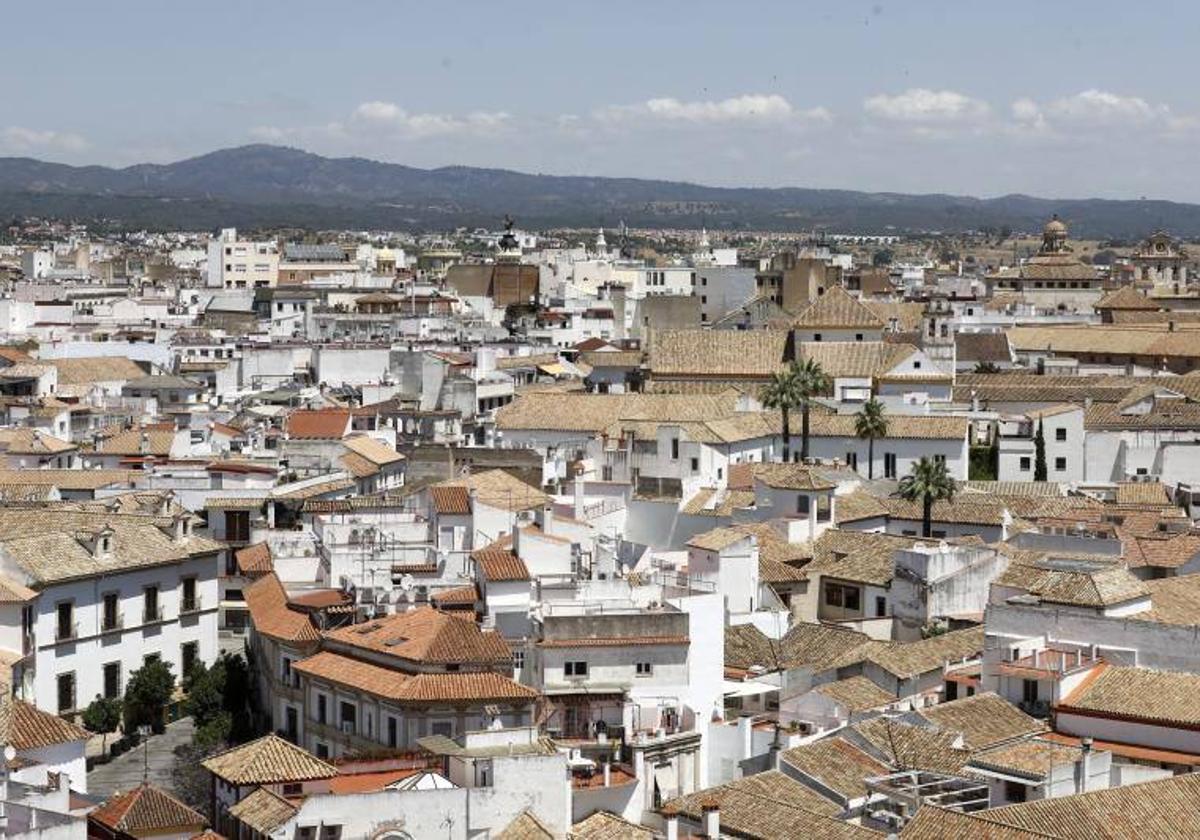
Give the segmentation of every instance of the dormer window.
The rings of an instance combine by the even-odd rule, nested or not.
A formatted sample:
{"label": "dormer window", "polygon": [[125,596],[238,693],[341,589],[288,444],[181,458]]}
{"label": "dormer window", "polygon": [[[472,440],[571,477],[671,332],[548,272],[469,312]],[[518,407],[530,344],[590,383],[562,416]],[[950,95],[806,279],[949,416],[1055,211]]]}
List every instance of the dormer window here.
{"label": "dormer window", "polygon": [[97,553],[103,555],[110,554],[112,549],[111,534],[103,534],[98,538],[97,545]]}

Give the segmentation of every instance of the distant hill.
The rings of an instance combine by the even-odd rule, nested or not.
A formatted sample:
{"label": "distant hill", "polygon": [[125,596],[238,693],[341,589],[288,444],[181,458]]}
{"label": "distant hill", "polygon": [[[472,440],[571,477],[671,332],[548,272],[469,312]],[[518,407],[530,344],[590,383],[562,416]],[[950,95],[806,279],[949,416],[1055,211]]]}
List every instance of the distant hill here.
{"label": "distant hill", "polygon": [[495,227],[506,212],[528,228],[627,224],[640,227],[806,230],[816,227],[838,232],[953,232],[984,228],[1036,231],[1053,212],[1070,222],[1073,237],[1139,237],[1162,225],[1181,237],[1200,237],[1200,205],[1151,200],[1047,199],[1016,195],[987,199],[937,194],[919,195],[797,188],[720,188],[680,182],[622,178],[552,176],[457,166],[429,170],[356,158],[329,158],[286,147],[250,144],[164,165],[142,164],[119,169],[96,166],[76,167],[24,158],[0,158],[0,216],[35,215],[111,220],[116,226],[159,229],[276,226],[440,230],[458,225]]}

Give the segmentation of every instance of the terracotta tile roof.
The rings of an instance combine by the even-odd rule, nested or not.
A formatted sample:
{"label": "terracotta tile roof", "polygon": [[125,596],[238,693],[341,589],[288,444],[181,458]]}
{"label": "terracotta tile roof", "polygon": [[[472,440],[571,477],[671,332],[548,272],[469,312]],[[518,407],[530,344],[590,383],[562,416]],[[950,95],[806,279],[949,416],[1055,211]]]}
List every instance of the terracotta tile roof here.
{"label": "terracotta tile roof", "polygon": [[232,784],[240,786],[304,781],[334,778],[338,773],[337,769],[297,746],[274,734],[269,734],[251,742],[234,747],[204,760],[201,764],[213,774]]}
{"label": "terracotta tile roof", "polygon": [[394,449],[383,441],[364,435],[355,435],[343,440],[343,446],[375,465],[382,466],[399,462],[405,460],[405,456]]}
{"label": "terracotta tile roof", "polygon": [[322,651],[295,664],[295,670],[311,677],[345,686],[402,704],[425,704],[436,702],[477,704],[493,701],[509,701],[530,702],[537,697],[537,692],[501,674],[490,672],[474,673],[468,672],[407,674],[329,651]]}
{"label": "terracotta tile roof", "polygon": [[1148,611],[1136,614],[1135,618],[1169,624],[1174,624],[1187,626],[1200,625],[1200,575],[1194,574],[1146,581],[1145,586],[1150,591],[1152,607]]}
{"label": "terracotta tile roof", "polygon": [[474,492],[476,500],[490,506],[513,512],[543,507],[549,498],[546,494],[501,469],[493,469],[463,478],[444,482],[436,486],[445,487],[460,487]]}
{"label": "terracotta tile roof", "polygon": [[773,489],[782,489],[806,491],[832,491],[836,485],[815,469],[799,463],[758,463],[753,466],[752,474],[754,479]]}
{"label": "terracotta tile roof", "polygon": [[510,550],[490,546],[472,552],[471,557],[485,580],[493,582],[505,582],[528,581],[532,578],[524,562]]}
{"label": "terracotta tile roof", "polygon": [[898,330],[904,332],[916,331],[920,329],[925,308],[925,304],[921,302],[893,301],[864,299],[860,302],[869,310],[886,326],[890,326],[891,319],[895,317]]}
{"label": "terracotta tile roof", "polygon": [[745,377],[765,379],[783,367],[790,334],[787,330],[717,330],[684,329],[680,330],[655,330],[648,349],[648,364],[653,376],[670,376],[691,375],[709,378],[732,377]]}
{"label": "terracotta tile roof", "polygon": [[768,671],[778,670],[777,662],[780,657],[779,643],[772,640],[751,623],[726,626],[724,632],[724,667],[748,671],[758,666]]}
{"label": "terracotta tile roof", "polygon": [[920,770],[958,775],[971,756],[971,751],[955,747],[958,734],[906,723],[894,718],[880,716],[852,725],[842,736],[866,749],[897,770]]}
{"label": "terracotta tile roof", "polygon": [[348,452],[339,457],[338,464],[355,478],[365,478],[378,474],[380,470],[379,466],[364,457],[352,452]]}
{"label": "terracotta tile roof", "polygon": [[287,594],[275,573],[270,571],[244,589],[244,596],[255,631],[281,641],[296,643],[316,643],[320,637],[307,614],[289,609]]}
{"label": "terracotta tile roof", "polygon": [[323,609],[335,606],[339,606],[353,603],[353,597],[339,589],[322,588],[289,594],[288,599],[289,603],[301,607],[313,609]]}
{"label": "terracotta tile roof", "polygon": [[1045,780],[1052,768],[1076,763],[1084,755],[1081,748],[1034,737],[975,752],[972,756],[968,766],[1011,774],[1017,774],[1036,780]]}
{"label": "terracotta tile roof", "polygon": [[851,714],[881,707],[896,701],[896,696],[878,686],[865,676],[858,675],[841,679],[814,687],[814,691],[827,697],[844,706]]}
{"label": "terracotta tile roof", "polygon": [[430,496],[433,508],[436,513],[443,515],[467,515],[471,513],[469,492],[465,486],[436,486],[430,487]]}
{"label": "terracotta tile roof", "polygon": [[511,651],[502,637],[497,632],[481,630],[474,622],[429,608],[422,608],[326,632],[324,636],[327,641],[387,654],[406,659],[434,664],[511,665]]}
{"label": "terracotta tile roof", "polygon": [[953,663],[966,659],[978,658],[984,647],[984,628],[979,626],[949,632],[918,641],[906,642],[884,642],[866,648],[864,658],[899,678],[909,678],[940,669],[948,662]]}
{"label": "terracotta tile roof", "polygon": [[991,809],[985,812],[988,820],[1068,840],[1104,840],[1133,837],[1151,840],[1185,837],[1200,837],[1200,827],[1193,818],[1200,810],[1200,774],[1184,774],[1161,780],[1129,785],[1065,797],[1037,801]]}
{"label": "terracotta tile roof", "polygon": [[962,733],[967,747],[973,749],[983,749],[1010,740],[1044,731],[1045,727],[1042,722],[1023,713],[1015,706],[994,693],[987,692],[919,710],[920,716],[944,731]]}
{"label": "terracotta tile roof", "polygon": [[702,805],[711,801],[719,806],[722,830],[741,837],[781,840],[799,837],[828,838],[834,840],[878,840],[880,834],[839,819],[840,807],[800,782],[777,770],[773,770],[744,777],[738,780],[696,792],[670,801],[664,806],[695,822],[702,822]]}
{"label": "terracotta tile roof", "polygon": [[269,835],[292,819],[299,812],[297,806],[265,787],[258,787],[229,809],[229,815],[259,834]]}
{"label": "terracotta tile roof", "polygon": [[53,436],[39,429],[18,427],[18,428],[0,428],[0,452],[4,452],[11,456],[28,455],[50,455],[73,451],[77,449],[76,445]]}
{"label": "terracotta tile roof", "polygon": [[1116,504],[1156,505],[1167,506],[1171,504],[1167,488],[1159,482],[1123,482],[1117,484],[1116,495]]}
{"label": "terracotta tile roof", "polygon": [[834,737],[784,751],[780,756],[780,760],[847,800],[866,796],[867,791],[864,781],[866,777],[881,775],[890,772],[888,767],[841,737]]}
{"label": "terracotta tile roof", "polygon": [[48,485],[68,490],[90,490],[113,485],[133,486],[135,482],[145,481],[147,474],[141,470],[109,469],[94,470],[74,469],[41,469],[39,470],[0,470],[0,484],[10,484],[14,483]]}
{"label": "terracotta tile roof", "polygon": [[496,840],[555,840],[556,834],[550,829],[530,810],[526,808],[496,834]]}
{"label": "terracotta tile roof", "polygon": [[1200,676],[1188,673],[1159,671],[1142,668],[1113,666],[1102,662],[1095,677],[1084,681],[1055,707],[1064,712],[1076,711],[1124,720],[1166,725],[1200,726],[1200,706],[1196,703],[1200,694]]}
{"label": "terracotta tile roof", "polygon": [[1161,307],[1130,285],[1124,285],[1117,289],[1109,292],[1094,304],[1093,308],[1098,311],[1107,310],[1157,310]]}
{"label": "terracotta tile roof", "polygon": [[267,542],[260,542],[235,551],[235,558],[238,570],[242,575],[253,576],[274,571],[271,549]]}
{"label": "terracotta tile roof", "polygon": [[869,308],[848,293],[841,286],[833,286],[801,312],[793,322],[793,326],[809,329],[845,329],[860,328],[872,330],[882,330],[885,325],[882,319]]}
{"label": "terracotta tile roof", "polygon": [[852,664],[862,661],[865,648],[875,643],[866,634],[838,627],[814,623],[798,622],[789,629],[781,641],[782,664],[788,668],[806,667],[815,672]]}
{"label": "terracotta tile roof", "polygon": [[811,359],[819,363],[826,375],[831,378],[850,377],[875,377],[884,375],[918,352],[918,348],[910,343],[885,341],[844,341],[836,342],[800,342],[797,354],[800,360]]}
{"label": "terracotta tile roof", "polygon": [[581,821],[574,824],[568,834],[568,840],[653,840],[655,834],[651,830],[627,821],[609,812],[598,811]]}
{"label": "terracotta tile roof", "polygon": [[989,819],[987,811],[966,813],[923,803],[913,819],[908,822],[900,833],[901,840],[951,840],[955,838],[978,840],[1038,840],[1042,838],[1054,838],[1052,835],[997,823]]}
{"label": "terracotta tile roof", "polygon": [[16,750],[33,750],[58,744],[87,740],[90,736],[87,731],[60,717],[40,710],[30,704],[12,697],[6,691],[0,701],[0,743],[13,746]]}
{"label": "terracotta tile roof", "polygon": [[356,488],[356,483],[352,478],[331,477],[322,481],[284,492],[276,492],[273,498],[282,499],[307,501],[321,495],[340,492]]}
{"label": "terracotta tile roof", "polygon": [[734,510],[748,508],[756,502],[754,492],[746,490],[722,489],[707,487],[699,489],[684,505],[680,512],[690,515],[721,517],[731,517]]}
{"label": "terracotta tile roof", "polygon": [[134,361],[124,356],[101,356],[95,357],[61,358],[43,360],[57,368],[59,385],[80,385],[98,382],[112,382],[133,380],[145,377],[146,371]]}
{"label": "terracotta tile roof", "polygon": [[473,604],[479,600],[479,593],[476,584],[468,584],[463,586],[446,589],[433,593],[429,596],[433,602],[442,606]]}
{"label": "terracotta tile roof", "polygon": [[718,527],[691,537],[687,542],[687,546],[697,548],[702,550],[719,552],[736,544],[754,536],[733,527]]}
{"label": "terracotta tile roof", "polygon": [[972,333],[957,332],[955,337],[956,361],[961,362],[976,362],[1009,363],[1013,361],[1012,353],[1007,336],[1004,332],[996,332],[986,333],[982,332]]}
{"label": "terracotta tile roof", "polygon": [[16,581],[6,577],[0,576],[0,604],[7,604],[26,603],[33,600],[37,597],[37,593]]}
{"label": "terracotta tile roof", "polygon": [[175,432],[166,430],[152,430],[133,428],[119,433],[100,441],[97,446],[96,451],[104,455],[134,456],[148,455],[161,458],[170,457],[175,438]]}
{"label": "terracotta tile roof", "polygon": [[89,820],[97,822],[111,830],[134,836],[162,833],[172,829],[176,832],[203,829],[208,822],[205,817],[166,792],[146,782],[123,794],[118,793],[88,815]]}
{"label": "terracotta tile roof", "polygon": [[309,410],[299,409],[290,413],[286,419],[286,429],[289,436],[296,439],[313,439],[340,440],[348,433],[350,424],[350,412],[345,409],[329,409]]}
{"label": "terracotta tile roof", "polygon": [[877,585],[887,585],[893,577],[893,556],[898,550],[911,548],[915,544],[930,544],[928,540],[882,533],[860,532],[830,528],[811,545],[813,559],[802,570],[811,579],[822,576]]}
{"label": "terracotta tile roof", "polygon": [[362,772],[343,773],[329,781],[330,792],[340,795],[378,791],[382,790],[399,781],[426,772],[418,768],[409,768]]}

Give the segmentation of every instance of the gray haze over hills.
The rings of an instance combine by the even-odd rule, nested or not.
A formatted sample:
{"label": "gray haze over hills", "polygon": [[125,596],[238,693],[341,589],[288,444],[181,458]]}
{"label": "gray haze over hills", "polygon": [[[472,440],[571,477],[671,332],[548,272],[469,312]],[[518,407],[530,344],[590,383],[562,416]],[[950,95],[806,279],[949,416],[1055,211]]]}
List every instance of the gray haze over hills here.
{"label": "gray haze over hills", "polygon": [[583,226],[698,227],[800,231],[816,228],[845,233],[948,232],[983,229],[1037,230],[1053,212],[1070,222],[1075,237],[1138,237],[1162,226],[1184,237],[1200,236],[1200,205],[1153,200],[1057,199],[1012,195],[986,199],[938,194],[923,195],[798,188],[725,188],[678,182],[626,178],[557,176],[461,166],[423,169],[359,158],[329,158],[287,147],[249,144],[167,164],[143,164],[122,168],[65,165],[26,158],[0,158],[0,214],[106,219],[121,227],[200,228],[223,225],[376,228],[435,230],[458,226],[494,225],[507,212],[527,227]]}

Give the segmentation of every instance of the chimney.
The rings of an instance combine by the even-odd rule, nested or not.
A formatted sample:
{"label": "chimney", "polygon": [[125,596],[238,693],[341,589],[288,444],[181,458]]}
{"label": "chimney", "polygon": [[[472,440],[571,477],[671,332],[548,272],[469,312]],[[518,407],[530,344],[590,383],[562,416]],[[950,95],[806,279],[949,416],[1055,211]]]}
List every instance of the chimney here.
{"label": "chimney", "polygon": [[737,724],[739,738],[740,750],[739,759],[743,760],[751,757],[752,751],[753,715],[749,713],[743,713],[738,717]]}
{"label": "chimney", "polygon": [[703,836],[716,840],[720,835],[720,823],[719,802],[714,798],[710,797],[701,802]]}
{"label": "chimney", "polygon": [[584,480],[581,474],[577,473],[574,477],[573,482],[573,516],[576,520],[583,521],[584,517]]}
{"label": "chimney", "polygon": [[666,840],[678,840],[679,836],[678,813],[677,809],[672,806],[668,806],[663,809],[662,813],[665,821],[665,834]]}
{"label": "chimney", "polygon": [[1085,736],[1080,740],[1081,756],[1077,765],[1076,793],[1083,793],[1087,792],[1090,779],[1090,774],[1092,758],[1093,740],[1091,736]]}

